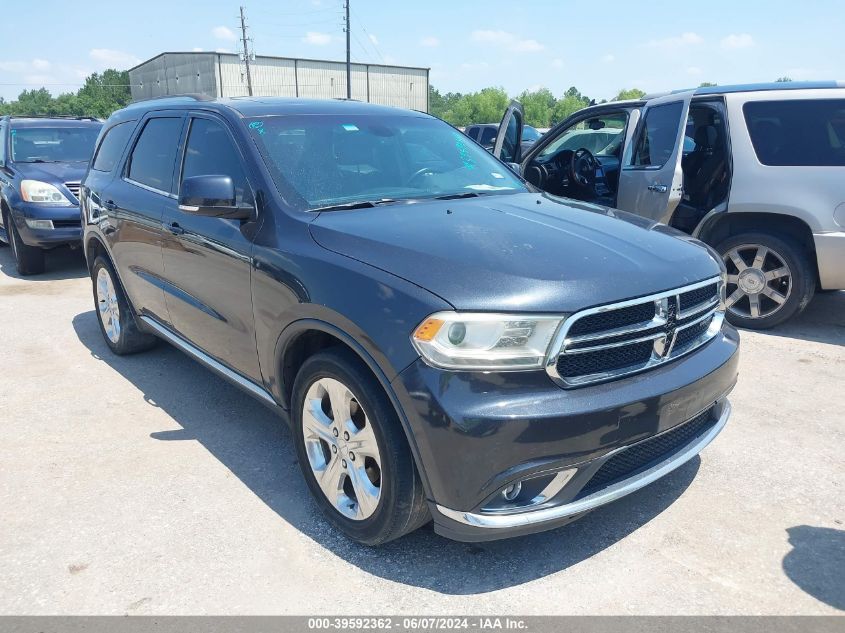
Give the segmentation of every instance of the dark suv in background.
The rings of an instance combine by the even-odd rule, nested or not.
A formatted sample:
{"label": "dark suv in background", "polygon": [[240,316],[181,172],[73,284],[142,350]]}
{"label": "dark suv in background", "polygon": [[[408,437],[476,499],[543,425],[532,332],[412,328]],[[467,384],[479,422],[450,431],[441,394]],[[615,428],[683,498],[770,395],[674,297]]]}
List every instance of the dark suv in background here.
{"label": "dark suv in background", "polygon": [[115,113],[106,124],[81,191],[85,247],[99,323],[107,345],[117,354],[137,353],[163,338],[288,418],[303,475],[318,504],[341,531],[362,543],[378,544],[400,536],[433,519],[437,533],[463,540],[494,539],[556,527],[648,484],[692,458],[720,432],[730,415],[727,395],[736,381],[738,337],[724,321],[724,268],[718,255],[670,228],[620,212],[538,193],[464,134],[426,114],[355,102],[262,98],[214,101],[183,97],[140,102]]}
{"label": "dark suv in background", "polygon": [[0,243],[8,243],[12,247],[18,272],[23,275],[39,274],[44,271],[44,251],[65,244],[79,245],[82,234],[78,200],[80,181],[86,170],[102,123],[91,118],[7,117],[0,118]]}

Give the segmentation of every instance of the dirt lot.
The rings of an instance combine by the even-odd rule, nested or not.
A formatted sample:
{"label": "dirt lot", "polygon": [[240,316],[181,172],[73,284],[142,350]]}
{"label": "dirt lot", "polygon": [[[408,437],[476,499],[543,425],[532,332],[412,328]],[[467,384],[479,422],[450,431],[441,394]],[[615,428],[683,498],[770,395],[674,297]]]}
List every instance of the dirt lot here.
{"label": "dirt lot", "polygon": [[845,607],[845,292],[820,295],[800,319],[771,333],[743,332],[740,382],[732,397],[735,414],[725,431],[702,455],[663,480],[580,521],[550,533],[478,546],[446,541],[427,528],[380,549],[360,548],[334,533],[321,519],[302,482],[288,431],[269,411],[166,344],[145,355],[121,358],[111,355],[100,337],[82,257],[65,250],[50,255],[48,275],[27,279],[16,278],[8,248],[0,248],[0,430],[0,614],[496,613],[512,614],[830,614]]}

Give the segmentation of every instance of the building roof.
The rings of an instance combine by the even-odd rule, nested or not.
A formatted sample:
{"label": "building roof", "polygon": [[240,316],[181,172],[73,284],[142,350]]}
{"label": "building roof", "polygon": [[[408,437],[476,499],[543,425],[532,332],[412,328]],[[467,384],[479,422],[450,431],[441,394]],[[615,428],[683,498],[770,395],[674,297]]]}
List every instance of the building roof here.
{"label": "building roof", "polygon": [[[160,57],[167,55],[206,55],[213,56],[240,57],[235,53],[223,53],[211,51],[199,51],[195,52],[183,51],[165,51],[146,60],[129,69],[129,73]],[[255,55],[256,60],[266,59],[283,60],[302,62],[311,62],[341,64],[346,64],[345,60],[342,61],[295,57],[271,56],[267,55]],[[361,66],[408,69],[413,70],[430,71],[430,67],[403,66],[405,65],[362,62],[351,62],[351,66]]]}

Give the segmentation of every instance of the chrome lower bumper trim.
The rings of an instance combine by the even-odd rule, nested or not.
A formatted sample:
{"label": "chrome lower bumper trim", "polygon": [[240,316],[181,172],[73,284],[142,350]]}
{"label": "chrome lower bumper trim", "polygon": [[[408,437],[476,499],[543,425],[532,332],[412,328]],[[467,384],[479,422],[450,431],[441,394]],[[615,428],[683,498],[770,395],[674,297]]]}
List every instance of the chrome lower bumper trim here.
{"label": "chrome lower bumper trim", "polygon": [[710,430],[675,453],[648,469],[628,479],[623,480],[583,498],[564,505],[526,511],[518,514],[496,515],[457,511],[437,505],[437,510],[445,516],[460,523],[480,528],[493,529],[508,529],[554,521],[583,513],[616,500],[640,489],[673,471],[697,455],[719,434],[728,421],[731,411],[730,403],[725,399],[717,422]]}

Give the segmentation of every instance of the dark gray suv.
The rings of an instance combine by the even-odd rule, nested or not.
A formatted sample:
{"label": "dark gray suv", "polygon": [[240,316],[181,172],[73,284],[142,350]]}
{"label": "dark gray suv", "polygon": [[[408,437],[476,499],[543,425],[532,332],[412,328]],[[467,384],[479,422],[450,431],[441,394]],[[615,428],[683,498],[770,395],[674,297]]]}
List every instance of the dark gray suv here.
{"label": "dark gray suv", "polygon": [[140,102],[114,114],[105,125],[81,191],[85,247],[102,334],[115,354],[137,353],[162,338],[278,411],[290,423],[305,480],[325,515],[344,533],[365,544],[386,543],[433,519],[437,533],[463,540],[493,539],[552,528],[642,487],[690,460],[723,429],[730,412],[727,396],[736,382],[738,336],[724,321],[724,268],[719,257],[696,241],[662,225],[597,206],[558,199],[536,191],[466,136],[427,114],[353,102],[258,98],[212,101],[183,97]]}

